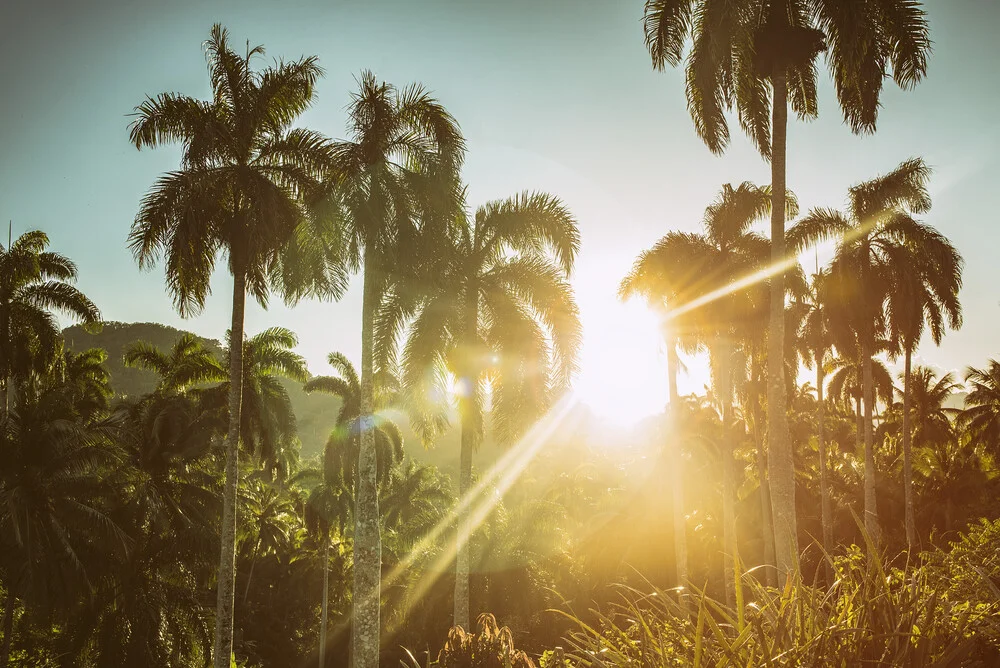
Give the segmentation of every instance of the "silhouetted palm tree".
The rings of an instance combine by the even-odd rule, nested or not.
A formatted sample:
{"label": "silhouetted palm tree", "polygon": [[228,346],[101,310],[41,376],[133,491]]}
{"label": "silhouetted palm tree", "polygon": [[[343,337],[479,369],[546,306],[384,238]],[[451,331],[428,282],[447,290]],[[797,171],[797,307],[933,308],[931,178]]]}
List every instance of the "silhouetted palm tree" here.
{"label": "silhouetted palm tree", "polygon": [[347,277],[341,266],[336,234],[306,207],[307,200],[315,195],[320,178],[331,172],[330,143],[317,133],[290,126],[313,101],[315,83],[322,72],[314,57],[276,64],[259,72],[250,68],[250,60],[265,53],[263,47],[248,48],[242,56],[231,47],[227,32],[217,23],[205,45],[213,97],[208,102],[173,93],[163,93],[140,104],[130,128],[130,139],[138,149],[176,142],[184,144],[180,168],[159,178],[142,202],[128,242],[142,269],[152,266],[162,254],[165,258],[167,286],[182,317],[201,311],[209,293],[209,281],[220,253],[225,253],[234,282],[231,334],[234,354],[230,356],[229,428],[226,440],[226,481],[219,572],[214,667],[229,668],[232,651],[238,443],[240,436],[244,310],[247,291],[266,307],[271,288],[279,290],[290,303],[305,295],[339,296],[346,287]]}
{"label": "silhouetted palm tree", "polygon": [[965,407],[958,417],[958,425],[967,432],[976,444],[995,457],[1000,456],[1000,362],[991,358],[985,368],[968,367],[964,378],[969,386],[969,392],[965,399]]}
{"label": "silhouetted palm tree", "polygon": [[[436,276],[416,306],[403,353],[404,393],[418,406],[442,389],[437,381],[449,373],[456,377],[461,433],[459,496],[462,500],[472,491],[472,454],[478,449],[483,433],[485,396],[490,393],[490,415],[500,443],[510,443],[549,408],[554,397],[567,388],[575,367],[582,331],[569,277],[579,245],[579,231],[571,214],[558,199],[543,193],[525,193],[508,199],[486,203],[471,217],[462,211],[438,250],[440,261],[435,266]],[[471,505],[460,506],[458,521],[454,625],[469,629],[469,516]],[[421,406],[417,422],[428,409]]]}
{"label": "silhouetted palm tree", "polygon": [[[862,398],[865,407],[864,426],[865,460],[865,527],[872,539],[878,540],[878,517],[876,504],[872,422],[875,399],[872,372],[872,362],[877,340],[889,331],[887,307],[894,280],[903,270],[905,264],[917,261],[911,249],[928,248],[927,257],[948,259],[943,247],[948,242],[932,227],[916,220],[912,215],[928,211],[931,205],[927,187],[930,170],[922,159],[909,159],[889,173],[850,187],[848,200],[849,208],[847,214],[831,209],[815,208],[796,224],[794,242],[799,247],[823,238],[836,238],[838,243],[836,255],[830,269],[831,320],[848,324],[856,335],[863,367]],[[843,336],[834,331],[835,338]]]}
{"label": "silhouetted palm tree", "polygon": [[[864,423],[865,415],[863,407],[864,362],[855,348],[845,348],[846,352],[833,358],[829,362],[830,377],[827,386],[829,399],[837,403],[845,410],[854,414],[856,429],[856,442],[858,453],[862,452],[864,445]],[[891,405],[893,394],[893,388],[891,375],[882,359],[874,358],[872,362],[873,395],[875,404],[882,403],[887,406]],[[884,344],[878,347],[879,352],[885,352]]]}
{"label": "silhouetted palm tree", "polygon": [[[637,295],[643,296],[653,309],[667,318],[671,311],[695,300],[699,296],[701,274],[702,244],[698,236],[679,232],[669,232],[650,249],[642,252],[636,259],[630,272],[622,280],[619,287],[619,298],[625,300]],[[681,401],[677,388],[677,379],[680,366],[678,347],[694,353],[702,346],[696,312],[671,316],[663,328],[667,361],[669,416],[667,433],[674,433]],[[687,582],[688,568],[684,493],[681,445],[680,439],[674,438],[669,446],[673,513],[676,578],[679,585]]]}
{"label": "silhouetted palm tree", "polygon": [[[797,336],[799,343],[799,355],[807,366],[815,367],[816,373],[816,384],[817,438],[819,465],[821,508],[821,518],[823,547],[827,554],[833,554],[833,520],[827,466],[825,423],[825,403],[824,392],[827,372],[832,364],[833,344],[828,322],[829,313],[825,303],[828,298],[826,286],[827,273],[819,270],[812,278],[808,292],[798,301],[804,311]],[[833,573],[828,563],[827,568],[828,581],[832,582]]]}
{"label": "silhouetted palm tree", "polygon": [[428,221],[428,201],[447,210],[452,198],[458,198],[457,173],[464,157],[464,143],[457,122],[422,86],[414,85],[401,89],[377,80],[372,72],[363,72],[358,82],[359,88],[348,107],[350,139],[337,143],[338,175],[330,182],[335,191],[326,203],[344,212],[350,268],[363,271],[362,326],[359,479],[356,502],[352,642],[355,667],[374,668],[378,665],[380,626],[379,616],[380,560],[379,514],[376,481],[377,464],[371,424],[374,406],[375,361],[374,356],[376,315],[388,287],[413,276],[423,258],[420,223]]}
{"label": "silhouetted palm tree", "polygon": [[723,438],[722,459],[725,571],[728,597],[734,593],[733,560],[736,550],[735,515],[735,483],[732,458],[733,440],[729,431],[732,424],[734,350],[739,341],[748,335],[767,300],[766,283],[755,281],[748,286],[738,283],[765,266],[769,251],[769,241],[749,229],[753,223],[767,215],[771,202],[770,191],[747,182],[735,188],[726,183],[717,199],[704,211],[704,234],[669,234],[639,258],[625,284],[626,288],[655,295],[662,290],[661,301],[683,301],[666,306],[667,326],[677,317],[683,337],[690,337],[710,350],[715,391],[722,413],[722,422],[727,435]]}
{"label": "silhouetted palm tree", "polygon": [[[644,13],[645,41],[655,69],[680,66],[689,37],[692,43],[686,58],[686,89],[688,106],[697,132],[712,152],[721,153],[730,141],[726,112],[735,108],[741,125],[763,156],[771,161],[773,200],[771,210],[771,259],[776,268],[785,261],[786,132],[788,105],[803,120],[817,116],[817,69],[814,62],[819,52],[828,50],[827,61],[845,119],[855,133],[869,133],[875,129],[882,87],[888,72],[902,89],[913,87],[925,74],[930,45],[926,19],[919,1],[895,0],[862,9],[836,0],[744,0],[734,3],[721,0],[647,0]],[[783,341],[783,276],[780,271],[771,279],[771,297],[767,417],[771,486],[779,570],[790,571],[795,568],[796,529],[794,491],[794,466],[786,422]]]}
{"label": "silhouetted palm tree", "polygon": [[74,263],[62,255],[45,250],[49,242],[47,235],[39,231],[25,232],[6,248],[0,243],[0,380],[4,388],[3,416],[11,409],[16,383],[31,373],[42,374],[60,353],[61,331],[52,311],[58,311],[86,324],[98,323],[101,313],[86,296],[72,285],[78,273]]}
{"label": "silhouetted palm tree", "polygon": [[894,275],[887,302],[888,326],[890,335],[904,355],[902,444],[904,461],[903,472],[905,507],[905,526],[908,545],[911,550],[916,549],[916,532],[912,477],[910,392],[912,355],[921,339],[926,327],[935,343],[940,344],[946,324],[956,329],[962,325],[962,314],[958,295],[962,285],[963,259],[953,245],[942,235],[930,230],[919,246],[908,247],[901,258],[893,262]]}

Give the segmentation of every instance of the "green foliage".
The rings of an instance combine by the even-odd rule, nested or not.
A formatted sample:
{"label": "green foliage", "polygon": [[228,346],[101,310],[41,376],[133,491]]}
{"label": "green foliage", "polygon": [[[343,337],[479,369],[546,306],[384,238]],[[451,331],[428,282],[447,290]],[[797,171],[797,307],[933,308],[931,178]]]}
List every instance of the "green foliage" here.
{"label": "green foliage", "polygon": [[800,577],[790,577],[780,590],[765,586],[751,573],[742,573],[738,579],[736,606],[728,606],[700,591],[620,588],[620,602],[608,613],[596,613],[596,625],[570,615],[579,627],[568,638],[576,666],[601,666],[631,664],[669,666],[749,665],[758,666],[789,666],[810,665],[951,666],[970,665],[975,649],[973,616],[966,605],[950,601],[935,585],[927,569],[896,570],[878,556],[867,556],[855,547],[834,561],[837,580],[827,589],[806,584]]}
{"label": "green foliage", "polygon": [[968,610],[971,631],[982,646],[982,653],[1000,661],[1000,520],[980,519],[977,523],[971,524],[966,532],[950,545],[948,550],[935,550],[922,555],[927,569],[929,583],[957,608]]}

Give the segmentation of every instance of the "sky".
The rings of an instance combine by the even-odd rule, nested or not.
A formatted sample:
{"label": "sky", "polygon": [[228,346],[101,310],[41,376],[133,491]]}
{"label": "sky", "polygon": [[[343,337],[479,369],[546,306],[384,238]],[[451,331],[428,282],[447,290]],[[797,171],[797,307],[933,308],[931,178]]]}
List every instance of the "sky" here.
{"label": "sky", "polygon": [[[528,189],[559,195],[578,219],[583,241],[573,280],[585,330],[578,386],[598,412],[622,411],[620,398],[643,389],[631,410],[653,414],[666,402],[666,382],[655,320],[641,305],[617,303],[616,286],[637,255],[669,230],[697,231],[703,211],[725,182],[768,182],[769,168],[734,124],[732,144],[723,156],[712,155],[697,137],[685,106],[682,70],[653,71],[642,40],[642,0],[514,0],[503,2],[432,0],[325,0],[321,2],[106,1],[76,2],[4,0],[0,10],[0,220],[12,222],[14,235],[35,228],[49,233],[53,249],[71,256],[80,268],[79,287],[99,305],[106,320],[164,323],[221,339],[230,319],[231,279],[221,270],[213,280],[213,295],[201,316],[182,321],[164,290],[162,267],[140,273],[125,243],[141,197],[160,173],[178,167],[179,147],[138,151],[126,140],[130,113],[146,96],[168,91],[209,98],[209,84],[201,45],[215,21],[227,26],[234,41],[265,45],[268,59],[316,55],[326,71],[313,106],[299,123],[335,138],[345,136],[345,110],[357,74],[365,68],[400,86],[417,80],[433,91],[460,122],[469,146],[464,175],[473,205]],[[916,361],[956,372],[1000,355],[997,189],[1000,91],[995,30],[1000,23],[1000,3],[993,0],[932,0],[926,3],[934,46],[927,79],[910,92],[887,86],[875,136],[857,137],[844,124],[828,77],[821,80],[819,120],[789,123],[788,184],[804,207],[843,206],[848,186],[887,171],[911,156],[923,156],[934,169],[931,188],[935,207],[924,218],[950,238],[965,258],[964,327],[936,347],[926,340]],[[360,359],[360,280],[339,303],[303,302],[291,310],[275,299],[266,311],[254,305],[247,312],[248,334],[278,324],[295,330],[312,373],[327,373],[326,354],[335,350]],[[701,391],[707,381],[704,360],[693,359],[679,384],[682,392]]]}

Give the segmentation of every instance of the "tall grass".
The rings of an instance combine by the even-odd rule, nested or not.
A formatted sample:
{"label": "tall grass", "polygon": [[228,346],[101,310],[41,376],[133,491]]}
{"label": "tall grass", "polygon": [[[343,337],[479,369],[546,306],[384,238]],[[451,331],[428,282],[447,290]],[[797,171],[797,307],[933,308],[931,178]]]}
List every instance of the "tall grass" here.
{"label": "tall grass", "polygon": [[[732,608],[697,589],[660,590],[654,587],[645,592],[621,585],[619,602],[608,612],[592,610],[589,622],[571,612],[561,612],[573,621],[575,628],[566,639],[570,664],[588,667],[631,665],[648,667],[665,666],[879,666],[934,667],[990,665],[973,631],[981,617],[998,615],[997,605],[974,607],[950,600],[927,567],[892,568],[882,556],[867,556],[857,546],[833,561],[835,580],[828,588],[806,583],[799,577],[789,577],[782,588],[767,587],[751,572],[743,572],[737,559],[736,602]],[[879,555],[869,544],[868,554]]]}

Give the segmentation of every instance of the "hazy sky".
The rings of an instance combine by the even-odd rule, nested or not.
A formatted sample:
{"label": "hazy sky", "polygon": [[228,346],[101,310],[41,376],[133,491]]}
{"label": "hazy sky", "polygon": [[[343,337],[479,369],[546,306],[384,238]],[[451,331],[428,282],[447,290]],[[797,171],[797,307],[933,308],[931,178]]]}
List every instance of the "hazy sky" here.
{"label": "hazy sky", "polygon": [[[585,325],[583,384],[611,400],[621,385],[637,382],[650,387],[650,410],[662,404],[664,383],[651,322],[638,308],[617,306],[614,289],[637,253],[670,229],[694,230],[722,182],[768,181],[769,169],[734,126],[734,143],[723,157],[712,156],[696,136],[684,104],[682,71],[653,72],[642,41],[642,1],[551,0],[488,2],[326,0],[322,2],[63,2],[4,0],[0,12],[0,220],[13,219],[14,235],[31,228],[47,231],[55,248],[79,263],[81,287],[112,321],[160,321],[220,339],[229,323],[230,280],[220,273],[204,315],[182,322],[164,293],[162,269],[140,274],[124,243],[140,199],[157,175],[178,165],[179,148],[137,152],[127,141],[128,114],[147,95],[171,90],[208,98],[209,88],[201,45],[214,21],[227,25],[235,41],[266,45],[268,58],[317,54],[326,71],[315,106],[302,117],[302,124],[337,138],[345,132],[345,107],[357,73],[367,67],[396,85],[421,80],[461,122],[469,147],[465,176],[473,205],[525,189],[545,190],[563,198],[578,218],[584,240],[575,280]],[[787,181],[804,206],[842,206],[847,186],[892,168],[905,158],[922,155],[933,167],[934,208],[926,219],[951,238],[966,258],[963,330],[949,334],[938,350],[928,343],[921,351],[921,360],[952,370],[982,364],[1000,350],[996,194],[1000,57],[994,34],[1000,22],[1000,3],[993,0],[940,0],[928,2],[934,49],[928,78],[912,92],[886,89],[877,136],[855,137],[844,124],[827,79],[820,87],[820,120],[790,125]],[[250,333],[278,323],[296,331],[313,373],[324,373],[326,352],[338,349],[358,359],[360,292],[357,285],[341,303],[303,303],[292,311],[277,303],[266,312],[251,307],[246,321]],[[699,389],[704,380],[696,360],[682,390]]]}

